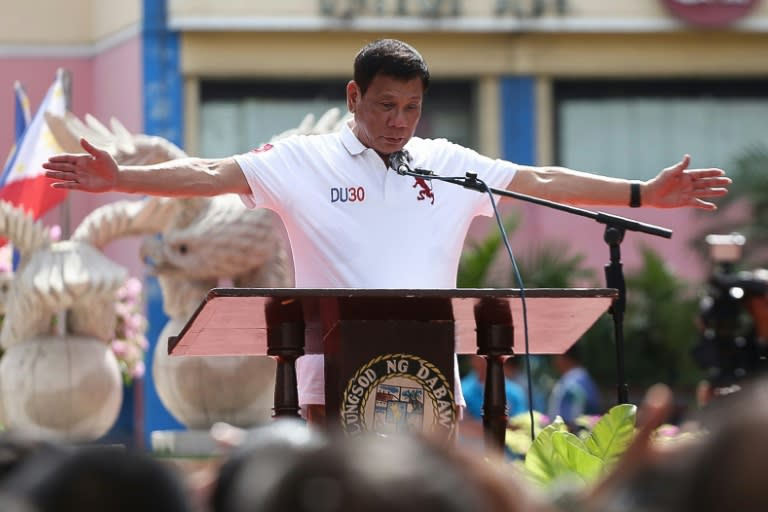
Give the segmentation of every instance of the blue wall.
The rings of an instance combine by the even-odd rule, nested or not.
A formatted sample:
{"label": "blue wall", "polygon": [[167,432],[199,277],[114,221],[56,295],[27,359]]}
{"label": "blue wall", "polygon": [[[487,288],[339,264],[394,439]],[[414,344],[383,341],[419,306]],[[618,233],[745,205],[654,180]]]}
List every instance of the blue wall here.
{"label": "blue wall", "polygon": [[535,96],[535,78],[522,76],[502,78],[500,86],[501,102],[501,121],[502,157],[516,163],[530,165],[536,165],[536,135],[535,112],[536,107]]}
{"label": "blue wall", "polygon": [[[183,148],[183,84],[179,63],[179,34],[167,30],[167,0],[143,0],[144,12],[142,29],[143,59],[144,133],[163,137]],[[146,335],[151,344],[146,359],[147,370],[143,387],[143,422],[144,446],[149,450],[151,431],[184,428],[163,406],[156,392],[152,375],[153,352],[160,332],[168,320],[163,311],[160,287],[156,279],[148,275],[145,280],[148,326]]]}

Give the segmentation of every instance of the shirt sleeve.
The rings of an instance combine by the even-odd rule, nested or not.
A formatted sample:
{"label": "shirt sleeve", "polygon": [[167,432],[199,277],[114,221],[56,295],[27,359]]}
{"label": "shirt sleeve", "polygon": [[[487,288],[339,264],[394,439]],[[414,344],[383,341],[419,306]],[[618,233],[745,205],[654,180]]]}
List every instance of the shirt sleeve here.
{"label": "shirt sleeve", "polygon": [[286,184],[295,178],[292,174],[297,165],[291,165],[291,160],[294,155],[290,144],[283,141],[273,143],[267,143],[246,153],[241,154],[234,157],[241,169],[251,189],[251,194],[240,194],[240,198],[248,208],[263,207],[275,210],[280,204],[280,197],[284,198]]}
{"label": "shirt sleeve", "polygon": [[[488,187],[493,188],[506,190],[514,176],[517,170],[516,164],[500,159],[491,160],[490,166],[483,172],[478,172],[478,177],[484,181]],[[494,211],[487,193],[482,194],[485,200],[480,204],[477,214],[485,216],[492,216]],[[494,200],[498,203],[500,196],[494,194]]]}

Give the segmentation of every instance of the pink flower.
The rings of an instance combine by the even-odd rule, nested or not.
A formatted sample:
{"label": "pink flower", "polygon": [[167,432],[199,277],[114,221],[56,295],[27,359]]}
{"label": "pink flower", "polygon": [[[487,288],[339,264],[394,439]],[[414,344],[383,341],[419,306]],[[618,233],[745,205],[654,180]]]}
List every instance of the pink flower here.
{"label": "pink flower", "polygon": [[117,358],[120,359],[127,353],[128,349],[128,345],[124,341],[116,339],[111,342],[111,346],[112,350]]}
{"label": "pink flower", "polygon": [[143,315],[136,313],[132,313],[125,318],[126,326],[131,329],[135,331],[139,331],[143,330],[144,324],[144,319]]}
{"label": "pink flower", "polygon": [[142,284],[140,280],[134,277],[129,277],[121,289],[124,298],[134,302],[141,298],[142,288]]}
{"label": "pink flower", "polygon": [[114,353],[118,360],[125,384],[130,383],[133,379],[142,377],[146,370],[144,361],[145,353],[149,345],[144,333],[147,324],[146,319],[140,312],[142,307],[142,284],[139,279],[130,277],[116,293],[115,312],[117,318],[115,338],[111,344]]}
{"label": "pink flower", "polygon": [[118,289],[117,295],[119,300],[132,304],[136,304],[141,298],[142,284],[140,280],[134,277],[129,277],[123,285]]}
{"label": "pink flower", "polygon": [[656,432],[657,436],[662,437],[668,437],[672,438],[680,434],[680,429],[677,425],[665,424],[657,428]]}
{"label": "pink flower", "polygon": [[50,235],[51,240],[55,242],[61,240],[62,230],[60,225],[54,225],[50,228],[49,233],[49,237]]}
{"label": "pink flower", "polygon": [[126,318],[130,316],[132,312],[130,306],[122,302],[118,302],[115,307],[117,315],[122,318]]}
{"label": "pink flower", "polygon": [[141,378],[145,375],[146,369],[145,364],[143,360],[139,360],[141,361],[137,361],[131,373],[133,378]]}

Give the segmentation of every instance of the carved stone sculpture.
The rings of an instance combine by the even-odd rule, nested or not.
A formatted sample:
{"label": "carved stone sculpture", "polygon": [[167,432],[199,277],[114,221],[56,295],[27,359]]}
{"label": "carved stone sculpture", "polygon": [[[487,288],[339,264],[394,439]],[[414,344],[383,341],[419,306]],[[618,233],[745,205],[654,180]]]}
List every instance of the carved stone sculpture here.
{"label": "carved stone sculpture", "polygon": [[[12,279],[5,277],[4,318],[0,339],[4,354],[0,362],[0,391],[5,425],[31,436],[75,440],[94,440],[106,433],[117,418],[122,398],[122,381],[117,361],[109,345],[115,331],[115,294],[126,278],[126,270],[108,259],[85,239],[53,242],[47,229],[10,203],[0,201],[0,235],[10,240],[20,253],[20,263]],[[52,329],[56,318],[66,318],[64,328]]]}
{"label": "carved stone sculpture", "polygon": [[[154,198],[137,201],[122,201],[102,206],[89,216],[89,222],[83,222],[75,235],[89,238],[97,248],[116,237],[136,234],[155,235],[145,239],[141,253],[149,263],[149,270],[157,275],[162,290],[165,312],[170,318],[156,343],[152,373],[159,397],[165,406],[175,417],[189,428],[206,430],[219,420],[239,426],[250,426],[267,420],[271,415],[274,386],[274,362],[266,357],[168,357],[167,338],[178,333],[209,290],[224,283],[239,287],[285,287],[291,285],[290,266],[277,218],[267,210],[247,210],[236,195],[228,194],[211,198],[170,199]],[[79,137],[85,137],[93,143],[107,150],[122,164],[149,164],[185,156],[184,152],[165,139],[143,135],[131,135],[117,120],[112,120],[110,130],[88,115],[84,124],[69,113],[65,118],[49,116],[48,123],[64,151],[79,152]],[[332,109],[317,121],[310,115],[296,128],[275,136],[272,141],[296,133],[324,133],[337,129],[344,120],[337,109]]]}

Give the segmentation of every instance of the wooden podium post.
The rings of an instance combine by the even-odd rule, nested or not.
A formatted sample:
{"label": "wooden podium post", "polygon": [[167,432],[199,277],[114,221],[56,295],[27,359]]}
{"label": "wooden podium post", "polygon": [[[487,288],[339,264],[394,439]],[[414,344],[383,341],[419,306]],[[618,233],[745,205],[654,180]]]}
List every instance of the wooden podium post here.
{"label": "wooden podium post", "polygon": [[486,373],[484,385],[484,397],[482,410],[484,431],[487,445],[503,449],[508,417],[508,406],[506,402],[505,381],[503,365],[506,358],[513,355],[514,325],[511,311],[507,302],[499,298],[488,297],[480,300],[476,303],[474,309],[476,325],[477,353],[486,359]]}
{"label": "wooden podium post", "polygon": [[[503,368],[505,358],[525,352],[520,290],[511,289],[402,290],[221,288],[211,290],[177,337],[169,339],[169,354],[187,356],[236,355],[270,355],[278,360],[274,416],[299,416],[295,362],[302,354],[324,354],[326,362],[326,415],[349,434],[372,429],[387,433],[420,428],[437,434],[452,435],[455,427],[454,386],[454,354],[481,354],[487,361],[483,423],[489,450],[503,450],[507,416]],[[531,354],[562,354],[607,310],[616,294],[614,289],[533,289],[525,290]]]}

